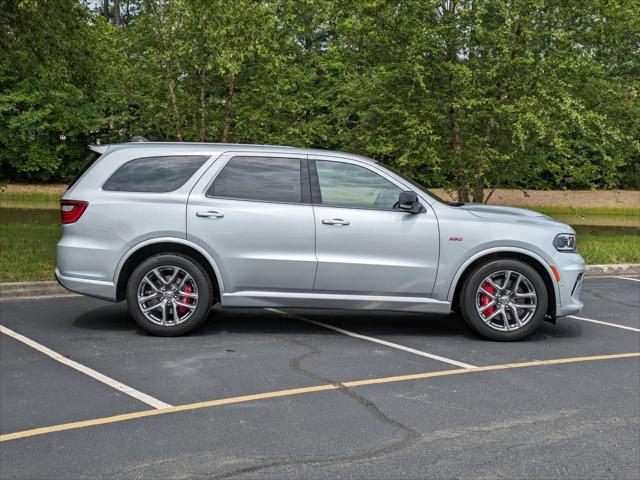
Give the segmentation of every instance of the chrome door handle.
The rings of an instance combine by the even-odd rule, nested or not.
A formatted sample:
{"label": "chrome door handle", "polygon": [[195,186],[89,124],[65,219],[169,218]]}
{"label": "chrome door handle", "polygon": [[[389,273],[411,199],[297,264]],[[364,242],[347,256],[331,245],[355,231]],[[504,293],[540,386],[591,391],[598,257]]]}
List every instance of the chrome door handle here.
{"label": "chrome door handle", "polygon": [[350,222],[342,219],[337,218],[333,219],[324,219],[322,220],[322,224],[329,225],[338,225],[347,226],[351,223]]}
{"label": "chrome door handle", "polygon": [[224,216],[225,215],[217,211],[200,211],[195,213],[197,217],[214,218],[223,218]]}

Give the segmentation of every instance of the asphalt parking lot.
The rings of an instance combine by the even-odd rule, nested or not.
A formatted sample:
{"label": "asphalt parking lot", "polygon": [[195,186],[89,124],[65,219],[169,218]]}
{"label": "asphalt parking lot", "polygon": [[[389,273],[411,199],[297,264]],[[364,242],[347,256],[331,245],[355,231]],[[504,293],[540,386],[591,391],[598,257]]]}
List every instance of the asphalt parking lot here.
{"label": "asphalt parking lot", "polygon": [[515,343],[498,343],[478,339],[459,318],[376,312],[312,311],[218,310],[196,334],[179,338],[154,338],[139,331],[127,315],[126,307],[81,297],[7,301],[0,305],[0,478],[13,478],[355,478],[639,478],[640,459],[640,281],[636,278],[587,278],[583,289],[584,309],[579,318],[561,318],[556,325],[546,323],[531,339]]}

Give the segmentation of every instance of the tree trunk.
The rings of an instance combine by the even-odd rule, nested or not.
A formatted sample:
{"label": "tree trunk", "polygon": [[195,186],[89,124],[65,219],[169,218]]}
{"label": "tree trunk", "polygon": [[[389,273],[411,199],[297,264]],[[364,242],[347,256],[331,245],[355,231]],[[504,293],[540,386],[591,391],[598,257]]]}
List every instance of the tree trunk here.
{"label": "tree trunk", "polygon": [[121,25],[120,6],[120,0],[114,0],[114,23],[117,27]]}
{"label": "tree trunk", "polygon": [[200,86],[199,109],[200,116],[199,121],[199,140],[204,142],[205,138],[205,118],[206,80],[206,76],[204,70],[201,70],[200,75]]}
{"label": "tree trunk", "polygon": [[168,88],[170,100],[175,121],[176,137],[177,141],[182,141],[182,136],[179,116],[177,104],[177,97],[175,92],[174,81],[171,75],[168,66],[166,70]]}
{"label": "tree trunk", "polygon": [[[175,86],[169,61],[167,61],[165,65],[165,70],[168,92],[175,123],[175,129],[176,131],[175,136],[178,141],[182,141],[182,136],[180,123],[180,119],[177,102],[177,96],[175,92]],[[161,6],[153,8],[154,3],[150,2],[151,7],[159,22],[159,31],[160,39],[163,49],[163,53],[167,54],[168,48],[164,33],[164,19]]]}
{"label": "tree trunk", "polygon": [[478,174],[475,179],[473,194],[473,203],[483,203],[484,199],[484,177],[482,174]]}
{"label": "tree trunk", "polygon": [[230,127],[231,121],[233,103],[233,99],[235,92],[236,77],[234,73],[229,75],[228,88],[226,102],[224,120],[224,127],[222,139],[222,142],[228,142],[229,138]]}
{"label": "tree trunk", "polygon": [[491,190],[487,196],[484,200],[483,203],[487,204],[491,198],[494,193],[496,189],[495,187],[491,189]]}
{"label": "tree trunk", "polygon": [[488,164],[488,160],[485,152],[489,147],[491,136],[491,128],[494,120],[491,115],[486,121],[486,123],[483,140],[483,146],[478,156],[476,164],[476,174],[474,183],[473,200],[476,203],[486,203],[484,197],[485,178],[483,169],[486,164]]}
{"label": "tree trunk", "polygon": [[458,198],[458,202],[468,202],[469,199],[467,190],[466,179],[465,162],[462,153],[462,144],[459,120],[456,111],[452,108],[450,112],[450,117],[452,132],[452,147],[454,154],[456,169],[456,182]]}
{"label": "tree trunk", "polygon": [[109,0],[103,0],[103,16],[107,19],[108,23],[110,18],[109,9]]}
{"label": "tree trunk", "polygon": [[446,50],[447,60],[451,63],[450,67],[451,71],[449,75],[449,94],[452,104],[449,110],[449,121],[451,129],[451,145],[453,152],[456,175],[457,200],[461,202],[468,202],[468,197],[466,173],[464,157],[462,153],[462,137],[460,123],[459,112],[455,106],[454,106],[457,94],[455,87],[454,70],[458,60],[456,6],[456,0],[448,0],[443,7],[443,23],[447,26],[446,37]]}

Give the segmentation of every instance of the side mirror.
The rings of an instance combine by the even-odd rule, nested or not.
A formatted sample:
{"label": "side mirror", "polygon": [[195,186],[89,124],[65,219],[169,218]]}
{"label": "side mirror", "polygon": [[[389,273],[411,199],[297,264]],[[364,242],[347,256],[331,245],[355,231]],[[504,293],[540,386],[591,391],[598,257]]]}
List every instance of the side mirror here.
{"label": "side mirror", "polygon": [[420,203],[418,197],[416,193],[412,191],[403,191],[399,193],[399,199],[394,208],[397,210],[402,211],[409,213],[420,213],[425,209]]}

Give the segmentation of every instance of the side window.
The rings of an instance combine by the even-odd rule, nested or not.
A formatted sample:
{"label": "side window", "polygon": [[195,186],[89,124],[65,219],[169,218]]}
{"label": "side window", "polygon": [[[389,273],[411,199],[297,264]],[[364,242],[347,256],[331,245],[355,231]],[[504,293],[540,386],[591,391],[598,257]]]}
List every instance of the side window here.
{"label": "side window", "polygon": [[160,157],[148,157],[131,160],[120,167],[103,185],[103,190],[114,191],[141,192],[168,192],[176,190],[184,184],[202,165],[210,157],[206,156],[164,156]]}
{"label": "side window", "polygon": [[269,201],[287,203],[301,203],[302,199],[301,184],[301,160],[294,158],[260,157],[234,157],[225,165],[208,191],[207,196],[263,201]]}
{"label": "side window", "polygon": [[322,204],[327,205],[365,208],[392,209],[398,200],[399,194],[402,190],[381,176],[361,166],[345,163],[319,160],[315,162],[319,183]]}

